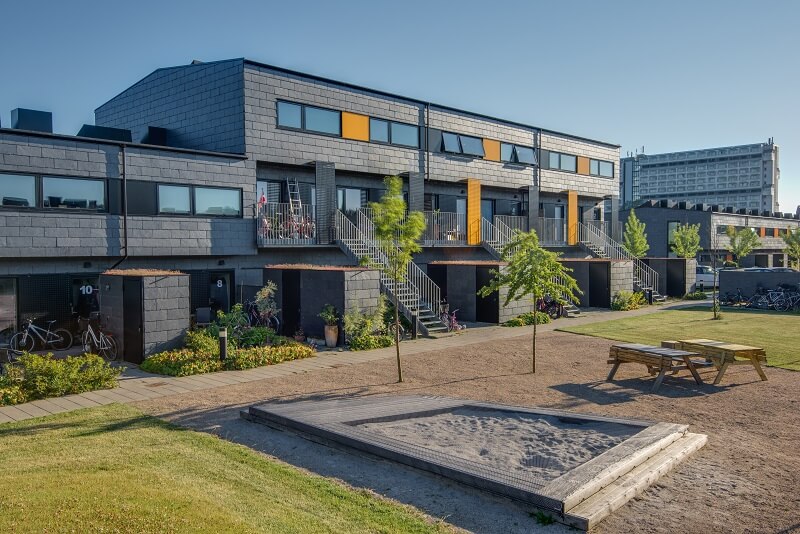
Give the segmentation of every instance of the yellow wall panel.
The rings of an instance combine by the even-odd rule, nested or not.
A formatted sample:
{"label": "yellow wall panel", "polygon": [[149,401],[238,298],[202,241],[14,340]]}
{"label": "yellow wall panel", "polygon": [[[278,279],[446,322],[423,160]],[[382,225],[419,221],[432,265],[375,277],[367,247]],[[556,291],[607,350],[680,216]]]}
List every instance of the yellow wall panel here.
{"label": "yellow wall panel", "polygon": [[481,214],[480,210],[481,204],[481,183],[478,179],[469,178],[467,181],[467,243],[470,245],[479,245],[481,242]]}
{"label": "yellow wall panel", "polygon": [[500,161],[500,142],[495,140],[483,139],[483,143],[484,149],[485,154],[484,159],[491,161]]}
{"label": "yellow wall panel", "polygon": [[569,245],[576,245],[578,242],[578,198],[577,191],[571,190],[567,192],[568,196],[567,201],[567,241]]}
{"label": "yellow wall panel", "polygon": [[341,112],[342,126],[342,137],[344,138],[365,141],[369,141],[369,116],[346,112]]}
{"label": "yellow wall panel", "polygon": [[766,237],[766,228],[761,226],[759,234],[761,238]]}
{"label": "yellow wall panel", "polygon": [[579,156],[577,159],[577,170],[578,174],[589,175],[590,173],[590,169],[589,158]]}
{"label": "yellow wall panel", "polygon": [[779,234],[779,229],[777,228],[773,228],[773,237],[780,237]]}

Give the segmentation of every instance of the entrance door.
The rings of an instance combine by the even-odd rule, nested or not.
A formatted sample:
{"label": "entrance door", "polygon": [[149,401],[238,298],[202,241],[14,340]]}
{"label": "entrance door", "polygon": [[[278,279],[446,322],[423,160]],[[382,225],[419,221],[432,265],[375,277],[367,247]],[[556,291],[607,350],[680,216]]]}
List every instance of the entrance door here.
{"label": "entrance door", "polygon": [[217,317],[217,311],[229,312],[232,300],[232,281],[230,272],[211,272],[209,275],[209,304],[212,314],[212,318]]}
{"label": "entrance door", "polygon": [[281,313],[283,321],[281,325],[284,335],[292,336],[301,325],[301,295],[300,270],[284,270],[282,280],[284,285],[281,289],[282,297],[282,309]]}
{"label": "entrance door", "polygon": [[98,295],[99,283],[97,276],[89,276],[85,277],[73,277],[71,283],[71,294],[72,310],[81,318],[89,318],[91,313],[99,311]]}
{"label": "entrance door", "polygon": [[[479,322],[491,323],[495,324],[499,323],[499,308],[500,304],[499,297],[499,292],[494,292],[485,297],[479,296],[476,297],[476,320]],[[488,285],[493,277],[490,267],[478,266],[476,269],[476,287],[480,288]]]}
{"label": "entrance door", "polygon": [[495,211],[494,206],[494,201],[490,199],[482,199],[480,204],[481,210],[481,217],[493,223]]}
{"label": "entrance door", "polygon": [[566,241],[566,234],[564,222],[565,218],[565,213],[566,207],[563,205],[556,205],[554,208],[554,233],[556,242],[562,242]]}
{"label": "entrance door", "polygon": [[589,262],[589,299],[588,306],[595,307],[610,308],[611,302],[609,282],[610,274],[610,263],[603,261]]}
{"label": "entrance door", "polygon": [[17,325],[17,303],[16,280],[12,278],[0,278],[0,344],[6,344],[10,339],[10,337],[16,329]]}
{"label": "entrance door", "polygon": [[141,278],[124,277],[123,282],[123,318],[124,322],[123,335],[124,359],[129,362],[138,364],[142,362],[144,349],[143,342],[143,287]]}

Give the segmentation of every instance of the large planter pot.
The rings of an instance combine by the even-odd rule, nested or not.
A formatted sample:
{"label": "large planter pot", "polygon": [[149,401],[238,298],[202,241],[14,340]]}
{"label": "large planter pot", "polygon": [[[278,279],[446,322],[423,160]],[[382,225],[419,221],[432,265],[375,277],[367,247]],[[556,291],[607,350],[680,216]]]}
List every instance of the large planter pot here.
{"label": "large planter pot", "polygon": [[330,348],[336,347],[338,342],[338,325],[325,325],[324,330],[325,336],[326,346]]}

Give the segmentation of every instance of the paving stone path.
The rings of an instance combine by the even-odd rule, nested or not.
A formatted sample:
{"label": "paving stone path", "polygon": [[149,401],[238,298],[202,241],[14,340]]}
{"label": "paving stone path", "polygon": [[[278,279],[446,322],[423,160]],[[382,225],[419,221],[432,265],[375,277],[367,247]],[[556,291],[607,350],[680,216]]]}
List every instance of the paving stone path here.
{"label": "paving stone path", "polygon": [[[145,373],[136,368],[127,369],[121,377],[117,388],[34,401],[12,406],[0,407],[0,424],[113,403],[126,403],[268,379],[322,369],[358,364],[396,356],[394,347],[358,352],[342,351],[321,351],[316,357],[242,371],[226,371],[183,377],[167,377]],[[509,328],[498,326],[489,326],[467,330],[461,333],[430,339],[421,339],[403,342],[401,346],[401,356],[406,356],[484,342],[530,335],[531,327]],[[546,325],[539,325],[538,332],[550,331],[560,327],[598,322],[624,317],[654,313],[662,310],[697,305],[696,301],[692,304],[680,303],[671,305],[648,307],[628,312],[614,312],[606,310],[595,310],[587,312],[581,317],[562,319]]]}

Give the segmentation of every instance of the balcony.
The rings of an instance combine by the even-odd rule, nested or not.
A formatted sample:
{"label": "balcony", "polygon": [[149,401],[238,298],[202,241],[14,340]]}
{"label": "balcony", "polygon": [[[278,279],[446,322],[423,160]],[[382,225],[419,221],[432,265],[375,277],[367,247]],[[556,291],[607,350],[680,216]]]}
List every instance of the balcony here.
{"label": "balcony", "polygon": [[257,228],[257,246],[262,247],[279,245],[311,245],[316,243],[316,226],[313,206],[302,205],[293,209],[289,203],[267,203],[258,205]]}
{"label": "balcony", "polygon": [[422,239],[424,246],[457,246],[466,244],[466,214],[459,213],[432,211],[423,211],[426,223],[426,227]]}

